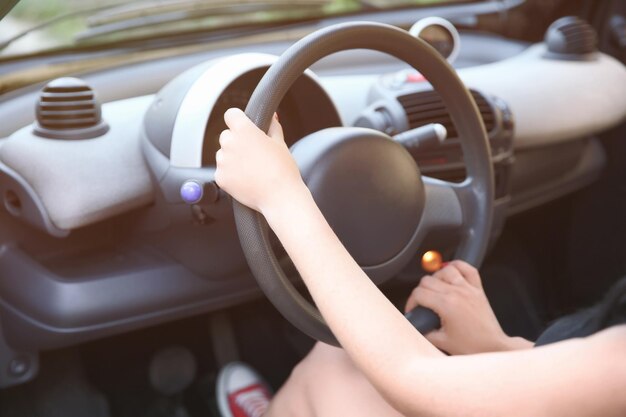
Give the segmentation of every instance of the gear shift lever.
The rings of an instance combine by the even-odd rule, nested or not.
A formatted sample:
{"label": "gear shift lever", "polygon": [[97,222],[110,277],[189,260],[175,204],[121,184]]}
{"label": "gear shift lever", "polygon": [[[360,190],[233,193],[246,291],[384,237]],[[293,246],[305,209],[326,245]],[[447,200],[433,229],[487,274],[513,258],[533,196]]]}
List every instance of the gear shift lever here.
{"label": "gear shift lever", "polygon": [[417,306],[412,310],[405,314],[405,316],[409,321],[420,333],[424,335],[428,333],[441,327],[441,322],[439,316],[435,312],[430,309],[421,306]]}
{"label": "gear shift lever", "polygon": [[[424,335],[441,327],[441,321],[438,315],[430,309],[420,306],[419,305],[404,315],[409,321],[420,333]],[[426,272],[433,273],[437,271],[446,265],[443,261],[440,253],[436,251],[432,250],[425,253],[424,254],[421,261],[422,267]]]}

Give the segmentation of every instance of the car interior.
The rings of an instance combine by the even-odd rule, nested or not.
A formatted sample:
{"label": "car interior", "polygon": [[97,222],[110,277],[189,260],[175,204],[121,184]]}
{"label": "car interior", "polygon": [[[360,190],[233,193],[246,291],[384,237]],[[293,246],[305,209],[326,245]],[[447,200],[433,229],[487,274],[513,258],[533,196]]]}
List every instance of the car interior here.
{"label": "car interior", "polygon": [[[34,51],[15,47],[48,27],[49,22],[9,35],[6,19],[0,21],[0,408],[0,417],[218,416],[214,387],[218,370],[232,360],[251,363],[277,390],[317,340],[337,344],[284,250],[260,215],[236,202],[215,184],[215,155],[226,109],[240,107],[263,130],[276,110],[288,144],[318,205],[350,253],[398,309],[428,269],[427,257],[439,253],[443,260],[466,259],[479,268],[489,300],[505,333],[533,340],[555,319],[594,304],[626,271],[626,3],[618,0],[348,1],[329,0],[216,2],[197,0],[145,0],[86,6],[74,1],[52,24],[78,18],[85,23],[68,44],[44,45],[45,36],[36,38]],[[27,7],[27,0],[0,5],[0,15],[9,18]]]}

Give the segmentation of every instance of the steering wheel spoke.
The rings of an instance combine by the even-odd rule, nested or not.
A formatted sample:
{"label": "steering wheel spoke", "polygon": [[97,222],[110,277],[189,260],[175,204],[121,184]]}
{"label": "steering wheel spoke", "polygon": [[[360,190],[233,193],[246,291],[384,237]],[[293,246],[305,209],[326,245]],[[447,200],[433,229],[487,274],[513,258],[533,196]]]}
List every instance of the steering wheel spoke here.
{"label": "steering wheel spoke", "polygon": [[440,180],[432,177],[422,176],[425,192],[425,203],[423,215],[419,226],[425,232],[438,229],[460,229],[463,225],[463,210],[462,197],[464,190],[467,186],[465,183],[458,184]]}

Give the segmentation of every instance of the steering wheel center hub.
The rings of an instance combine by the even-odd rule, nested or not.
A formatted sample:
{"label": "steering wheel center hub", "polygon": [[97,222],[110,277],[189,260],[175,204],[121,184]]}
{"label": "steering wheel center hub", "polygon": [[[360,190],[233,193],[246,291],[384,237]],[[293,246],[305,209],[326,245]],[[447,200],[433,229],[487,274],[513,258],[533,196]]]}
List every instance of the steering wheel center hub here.
{"label": "steering wheel center hub", "polygon": [[303,177],[317,204],[335,232],[360,266],[376,266],[391,260],[408,245],[419,223],[424,205],[424,188],[419,169],[411,156],[402,146],[386,135],[375,130],[359,128],[330,128],[312,134],[300,140],[292,149],[292,153],[297,162]]}

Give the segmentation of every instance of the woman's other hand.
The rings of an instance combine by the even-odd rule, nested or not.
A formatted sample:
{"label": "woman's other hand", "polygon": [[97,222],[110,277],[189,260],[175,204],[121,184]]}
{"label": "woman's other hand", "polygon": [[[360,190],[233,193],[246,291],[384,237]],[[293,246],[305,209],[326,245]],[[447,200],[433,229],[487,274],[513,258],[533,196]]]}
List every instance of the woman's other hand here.
{"label": "woman's other hand", "polygon": [[425,335],[428,340],[440,349],[451,354],[468,354],[529,348],[533,346],[532,342],[518,337],[510,337],[504,333],[491,307],[484,291],[479,273],[474,267],[463,261],[457,260],[449,263],[443,268],[432,275],[427,275],[423,277],[408,299],[405,310],[409,311],[419,305],[430,308],[440,316],[442,327]]}

